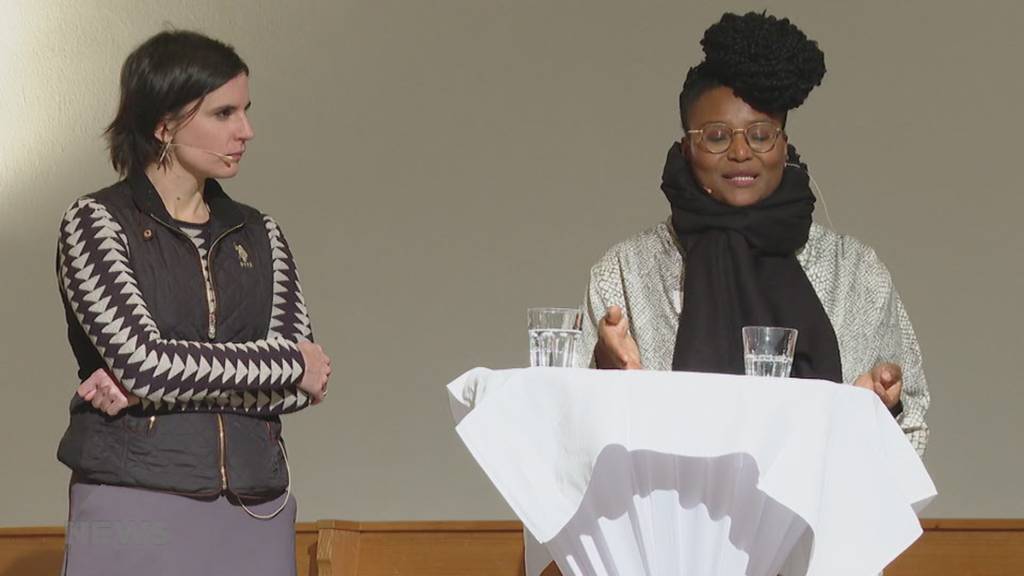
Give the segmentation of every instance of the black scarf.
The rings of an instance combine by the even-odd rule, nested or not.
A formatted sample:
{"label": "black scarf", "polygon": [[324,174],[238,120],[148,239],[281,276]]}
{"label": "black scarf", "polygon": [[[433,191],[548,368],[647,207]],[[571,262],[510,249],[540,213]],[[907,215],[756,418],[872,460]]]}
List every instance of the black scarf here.
{"label": "black scarf", "polygon": [[[748,207],[733,207],[713,199],[696,184],[678,142],[669,151],[664,170],[662,188],[671,205],[673,227],[682,244],[685,257],[684,305],[680,316],[673,361],[673,370],[744,374],[741,327],[749,325],[795,327],[799,333],[791,376],[842,381],[841,361],[835,332],[816,293],[794,254],[808,239],[815,199],[809,188],[806,167],[786,166],[779,186],[771,195]],[[796,161],[795,149],[790,148],[792,161]]]}

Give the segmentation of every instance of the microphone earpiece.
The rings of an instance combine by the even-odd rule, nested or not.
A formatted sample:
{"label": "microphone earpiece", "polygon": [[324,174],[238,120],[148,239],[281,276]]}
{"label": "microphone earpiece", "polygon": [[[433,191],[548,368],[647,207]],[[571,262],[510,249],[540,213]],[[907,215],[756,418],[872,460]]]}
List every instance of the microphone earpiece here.
{"label": "microphone earpiece", "polygon": [[194,146],[171,142],[169,146],[189,148],[218,157],[228,165],[233,164],[239,161],[234,157]]}
{"label": "microphone earpiece", "polygon": [[822,190],[815,180],[813,175],[801,165],[789,162],[785,165],[797,167],[802,170],[807,174],[810,183],[813,188],[817,190],[817,197],[820,198],[825,214],[827,220],[830,228],[837,230],[830,216],[826,199]]}

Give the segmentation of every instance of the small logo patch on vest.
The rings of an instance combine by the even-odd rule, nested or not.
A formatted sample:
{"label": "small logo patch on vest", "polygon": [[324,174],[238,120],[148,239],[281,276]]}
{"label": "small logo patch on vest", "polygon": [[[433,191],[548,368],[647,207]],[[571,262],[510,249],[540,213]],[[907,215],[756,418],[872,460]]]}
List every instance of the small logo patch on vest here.
{"label": "small logo patch on vest", "polygon": [[249,254],[245,249],[240,243],[236,242],[234,245],[234,247],[239,259],[240,266],[244,268],[253,268],[253,265],[249,258]]}

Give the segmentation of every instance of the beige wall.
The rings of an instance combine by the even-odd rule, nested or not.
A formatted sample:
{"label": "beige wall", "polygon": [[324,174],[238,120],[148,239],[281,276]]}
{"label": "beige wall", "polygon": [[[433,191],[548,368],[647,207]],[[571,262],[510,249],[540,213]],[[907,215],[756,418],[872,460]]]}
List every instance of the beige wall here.
{"label": "beige wall", "polygon": [[118,67],[132,47],[167,24],[200,29],[235,44],[253,69],[255,141],[229,193],[278,217],[298,256],[317,335],[337,361],[331,402],[286,420],[301,519],[442,519],[507,517],[510,513],[454,435],[443,386],[472,366],[511,367],[525,364],[524,309],[529,305],[575,304],[583,294],[589,267],[607,247],[668,214],[658,184],[665,149],[676,135],[676,93],[687,68],[699,59],[699,34],[726,8],[766,7],[792,18],[825,48],[829,70],[824,84],[792,118],[788,130],[824,189],[836,228],[870,242],[888,263],[920,335],[933,396],[931,446],[926,460],[941,493],[928,516],[1024,516],[1020,372],[1014,359],[1022,342],[1022,215],[1021,27],[1024,5],[1017,2],[685,2],[415,1],[279,2],[0,0],[0,108],[1,366],[0,525],[59,524],[64,518],[67,471],[53,458],[75,382],[52,270],[57,219],[73,198],[113,181],[100,136],[115,107]]}

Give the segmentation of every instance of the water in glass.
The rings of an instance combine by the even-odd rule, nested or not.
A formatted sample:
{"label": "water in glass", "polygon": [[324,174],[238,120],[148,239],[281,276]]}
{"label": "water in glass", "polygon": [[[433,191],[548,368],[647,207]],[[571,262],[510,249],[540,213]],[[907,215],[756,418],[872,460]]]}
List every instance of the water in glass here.
{"label": "water in glass", "polygon": [[575,355],[575,350],[582,332],[578,330],[562,329],[532,329],[528,331],[530,344],[530,356],[531,366],[538,367],[572,367]]}
{"label": "water in glass", "polygon": [[753,376],[778,377],[789,377],[792,364],[792,357],[785,355],[755,354],[745,354],[745,374]]}

